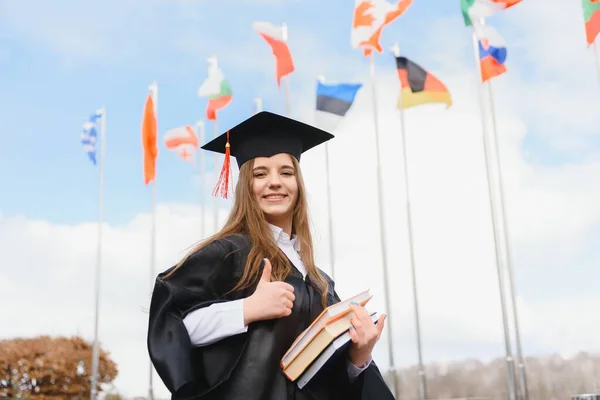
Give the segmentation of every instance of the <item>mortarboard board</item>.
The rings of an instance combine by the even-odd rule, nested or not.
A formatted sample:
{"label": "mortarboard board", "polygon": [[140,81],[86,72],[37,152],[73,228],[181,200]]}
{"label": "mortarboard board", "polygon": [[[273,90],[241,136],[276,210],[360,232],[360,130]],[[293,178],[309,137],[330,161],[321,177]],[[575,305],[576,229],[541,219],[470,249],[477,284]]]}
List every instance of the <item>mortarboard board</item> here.
{"label": "mortarboard board", "polygon": [[225,158],[219,181],[213,195],[221,191],[222,197],[227,197],[230,173],[230,155],[235,157],[239,167],[251,159],[258,157],[269,157],[281,153],[287,153],[293,155],[299,162],[302,153],[333,138],[331,134],[315,127],[290,118],[266,111],[257,113],[201,147],[202,149],[219,153],[225,154]]}

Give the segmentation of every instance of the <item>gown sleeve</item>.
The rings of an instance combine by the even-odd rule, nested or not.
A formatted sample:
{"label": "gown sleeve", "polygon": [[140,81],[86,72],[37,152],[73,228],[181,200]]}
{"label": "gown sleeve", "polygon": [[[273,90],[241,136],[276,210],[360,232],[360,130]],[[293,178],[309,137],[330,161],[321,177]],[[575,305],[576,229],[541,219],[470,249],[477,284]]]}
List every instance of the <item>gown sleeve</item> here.
{"label": "gown sleeve", "polygon": [[242,274],[244,257],[240,253],[247,251],[243,245],[232,240],[222,239],[211,243],[191,256],[172,276],[165,278],[172,268],[158,275],[155,284],[150,305],[147,344],[150,358],[158,374],[175,399],[186,397],[186,393],[202,394],[209,391],[227,379],[236,365],[246,345],[247,333],[230,336],[207,347],[193,347],[183,320],[187,314],[194,310],[222,302],[235,300],[245,297],[250,289],[228,294]]}

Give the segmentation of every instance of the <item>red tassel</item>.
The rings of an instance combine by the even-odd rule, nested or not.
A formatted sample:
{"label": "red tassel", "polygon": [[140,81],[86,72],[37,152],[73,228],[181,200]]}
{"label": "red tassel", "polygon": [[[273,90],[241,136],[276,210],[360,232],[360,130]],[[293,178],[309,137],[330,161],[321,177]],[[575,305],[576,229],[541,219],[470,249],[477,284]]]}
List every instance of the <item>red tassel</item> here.
{"label": "red tassel", "polygon": [[227,133],[227,138],[225,156],[219,179],[216,186],[213,191],[213,196],[219,195],[222,197],[227,199],[229,196],[229,185],[231,173],[230,162],[230,151],[229,134],[229,130]]}

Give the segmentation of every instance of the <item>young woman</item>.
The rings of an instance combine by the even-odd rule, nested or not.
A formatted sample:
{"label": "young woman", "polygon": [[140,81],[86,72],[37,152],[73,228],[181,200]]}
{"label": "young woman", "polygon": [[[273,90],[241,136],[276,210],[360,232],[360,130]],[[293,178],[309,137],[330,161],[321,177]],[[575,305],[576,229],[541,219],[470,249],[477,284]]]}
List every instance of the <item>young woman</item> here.
{"label": "young woman", "polygon": [[315,266],[305,190],[299,166],[300,157],[303,152],[332,138],[330,134],[308,125],[268,112],[260,112],[206,145],[202,149],[225,153],[225,162],[221,177],[223,193],[227,197],[230,156],[235,156],[239,166],[239,175],[234,203],[228,220],[220,232],[196,246],[180,262],[157,277],[151,301],[148,337],[149,354],[157,372],[175,399],[273,400],[394,399],[370,354],[383,331],[385,315],[375,325],[364,307],[352,305],[355,315],[350,333],[352,341],[346,357],[335,358],[302,389],[285,377],[280,366],[281,358],[296,338],[327,306],[340,301],[334,289],[334,282]]}

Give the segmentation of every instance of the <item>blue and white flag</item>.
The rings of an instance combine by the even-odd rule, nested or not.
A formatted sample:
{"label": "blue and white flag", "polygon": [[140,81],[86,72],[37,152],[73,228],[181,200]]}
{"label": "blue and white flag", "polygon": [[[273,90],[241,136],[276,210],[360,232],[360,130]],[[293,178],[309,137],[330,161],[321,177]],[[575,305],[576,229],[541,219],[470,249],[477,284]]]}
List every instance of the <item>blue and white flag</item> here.
{"label": "blue and white flag", "polygon": [[98,110],[90,116],[88,120],[83,125],[81,135],[81,142],[84,150],[88,155],[93,164],[96,165],[97,141],[98,136],[98,132],[101,128],[100,123],[103,123],[102,118],[103,115],[102,110]]}

